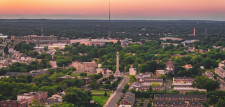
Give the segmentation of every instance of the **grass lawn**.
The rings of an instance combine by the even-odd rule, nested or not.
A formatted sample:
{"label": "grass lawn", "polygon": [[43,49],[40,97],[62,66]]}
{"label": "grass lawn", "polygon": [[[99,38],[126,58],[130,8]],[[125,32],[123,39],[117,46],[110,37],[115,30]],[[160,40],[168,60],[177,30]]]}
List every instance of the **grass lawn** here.
{"label": "grass lawn", "polygon": [[80,73],[76,73],[74,74],[70,74],[75,77],[76,77],[80,75]]}
{"label": "grass lawn", "polygon": [[92,96],[92,98],[95,102],[96,103],[97,103],[102,106],[104,106],[104,105],[107,101],[109,97],[109,95],[107,96]]}
{"label": "grass lawn", "polygon": [[[92,95],[92,99],[96,102],[94,103],[97,103],[102,106],[104,106],[104,105],[107,101],[109,97],[112,93],[111,91],[106,91],[107,92],[107,96],[104,96],[105,91],[104,90],[91,90]],[[98,96],[101,95],[103,96]]]}

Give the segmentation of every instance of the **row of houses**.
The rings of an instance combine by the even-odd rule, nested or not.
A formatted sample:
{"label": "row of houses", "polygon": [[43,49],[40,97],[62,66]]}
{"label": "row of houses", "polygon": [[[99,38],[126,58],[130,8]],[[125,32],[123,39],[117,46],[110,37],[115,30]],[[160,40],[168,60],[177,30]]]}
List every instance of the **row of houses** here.
{"label": "row of houses", "polygon": [[75,43],[83,44],[89,46],[101,46],[106,45],[104,44],[110,42],[117,43],[119,41],[120,41],[122,46],[126,46],[130,43],[132,43],[132,40],[127,38],[126,38],[123,40],[111,39],[113,38],[105,39],[91,39],[87,38],[81,39],[71,39],[71,40],[67,38],[58,38],[58,37],[53,35],[47,36],[30,35],[26,36],[11,36],[11,40],[13,40],[15,44],[20,43],[18,42],[26,41],[28,43],[32,42],[33,43],[37,44],[36,48],[38,49],[42,49],[46,46],[47,46],[53,49],[56,47],[61,48],[65,48],[66,45],[71,45]]}
{"label": "row of houses", "polygon": [[[26,56],[18,51],[15,50],[11,48],[10,47],[8,57],[7,58],[3,57],[0,57],[0,68],[7,67],[12,64],[17,62],[21,63],[25,63],[28,64],[33,61],[35,61],[35,58],[33,58]],[[5,53],[3,52],[2,52],[3,54]]]}
{"label": "row of houses", "polygon": [[207,96],[205,95],[188,95],[174,94],[176,95],[169,94],[165,94],[161,95],[158,94],[154,95],[154,99],[153,104],[154,107],[204,107],[203,103],[207,101]]}
{"label": "row of houses", "polygon": [[172,82],[173,90],[175,90],[183,93],[193,91],[208,91],[204,89],[199,89],[192,86],[192,84],[195,79],[194,78],[186,77],[173,77],[173,84]]}
{"label": "row of houses", "polygon": [[135,94],[131,92],[126,92],[125,96],[123,98],[120,102],[120,103],[119,107],[132,107],[134,105],[135,101]]}
{"label": "row of houses", "polygon": [[[205,95],[201,95],[193,94],[189,95],[175,94],[155,94],[154,97],[154,101],[152,103],[153,106],[156,107],[204,107],[203,103],[207,101],[207,96]],[[126,92],[125,96],[123,98],[120,102],[120,103],[119,107],[133,107],[135,102],[135,94],[131,92]]]}
{"label": "row of houses", "polygon": [[[152,89],[157,91],[161,91],[165,89],[164,83],[163,79],[156,77],[151,77],[151,74],[147,73],[140,73],[140,74],[136,76],[137,80],[137,81],[132,83],[130,87],[130,89],[139,90],[145,91],[149,89],[150,86],[152,86]],[[173,90],[186,93],[184,92],[195,91],[207,91],[204,89],[198,89],[192,86],[192,84],[194,80],[194,78],[186,77],[173,77],[173,84],[172,82]],[[159,84],[156,86],[152,85],[154,84]]]}

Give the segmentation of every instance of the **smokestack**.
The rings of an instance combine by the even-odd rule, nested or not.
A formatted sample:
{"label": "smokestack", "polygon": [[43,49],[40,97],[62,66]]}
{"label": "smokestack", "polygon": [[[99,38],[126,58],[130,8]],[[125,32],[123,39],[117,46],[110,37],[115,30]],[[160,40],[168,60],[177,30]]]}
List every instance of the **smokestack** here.
{"label": "smokestack", "polygon": [[196,31],[194,26],[193,32],[193,36],[194,36],[197,34],[195,33]]}

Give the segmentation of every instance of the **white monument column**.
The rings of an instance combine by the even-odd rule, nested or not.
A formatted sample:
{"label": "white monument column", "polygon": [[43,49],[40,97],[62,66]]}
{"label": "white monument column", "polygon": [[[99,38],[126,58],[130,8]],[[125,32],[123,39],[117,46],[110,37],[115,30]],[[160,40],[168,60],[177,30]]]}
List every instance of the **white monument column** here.
{"label": "white monument column", "polygon": [[117,50],[117,56],[116,67],[115,76],[117,77],[121,76],[119,69],[119,52]]}

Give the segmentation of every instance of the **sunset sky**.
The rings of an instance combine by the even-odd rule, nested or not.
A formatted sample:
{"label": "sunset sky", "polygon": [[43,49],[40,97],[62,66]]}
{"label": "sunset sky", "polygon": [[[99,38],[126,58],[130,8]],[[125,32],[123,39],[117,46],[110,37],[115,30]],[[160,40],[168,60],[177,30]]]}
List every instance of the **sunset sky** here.
{"label": "sunset sky", "polygon": [[[124,20],[125,19],[143,20],[162,19],[198,19],[221,20],[225,20],[225,0],[111,0],[111,7],[112,19],[116,20],[120,19]],[[108,0],[0,0],[0,19],[9,18],[43,18],[64,19],[108,19]]]}

